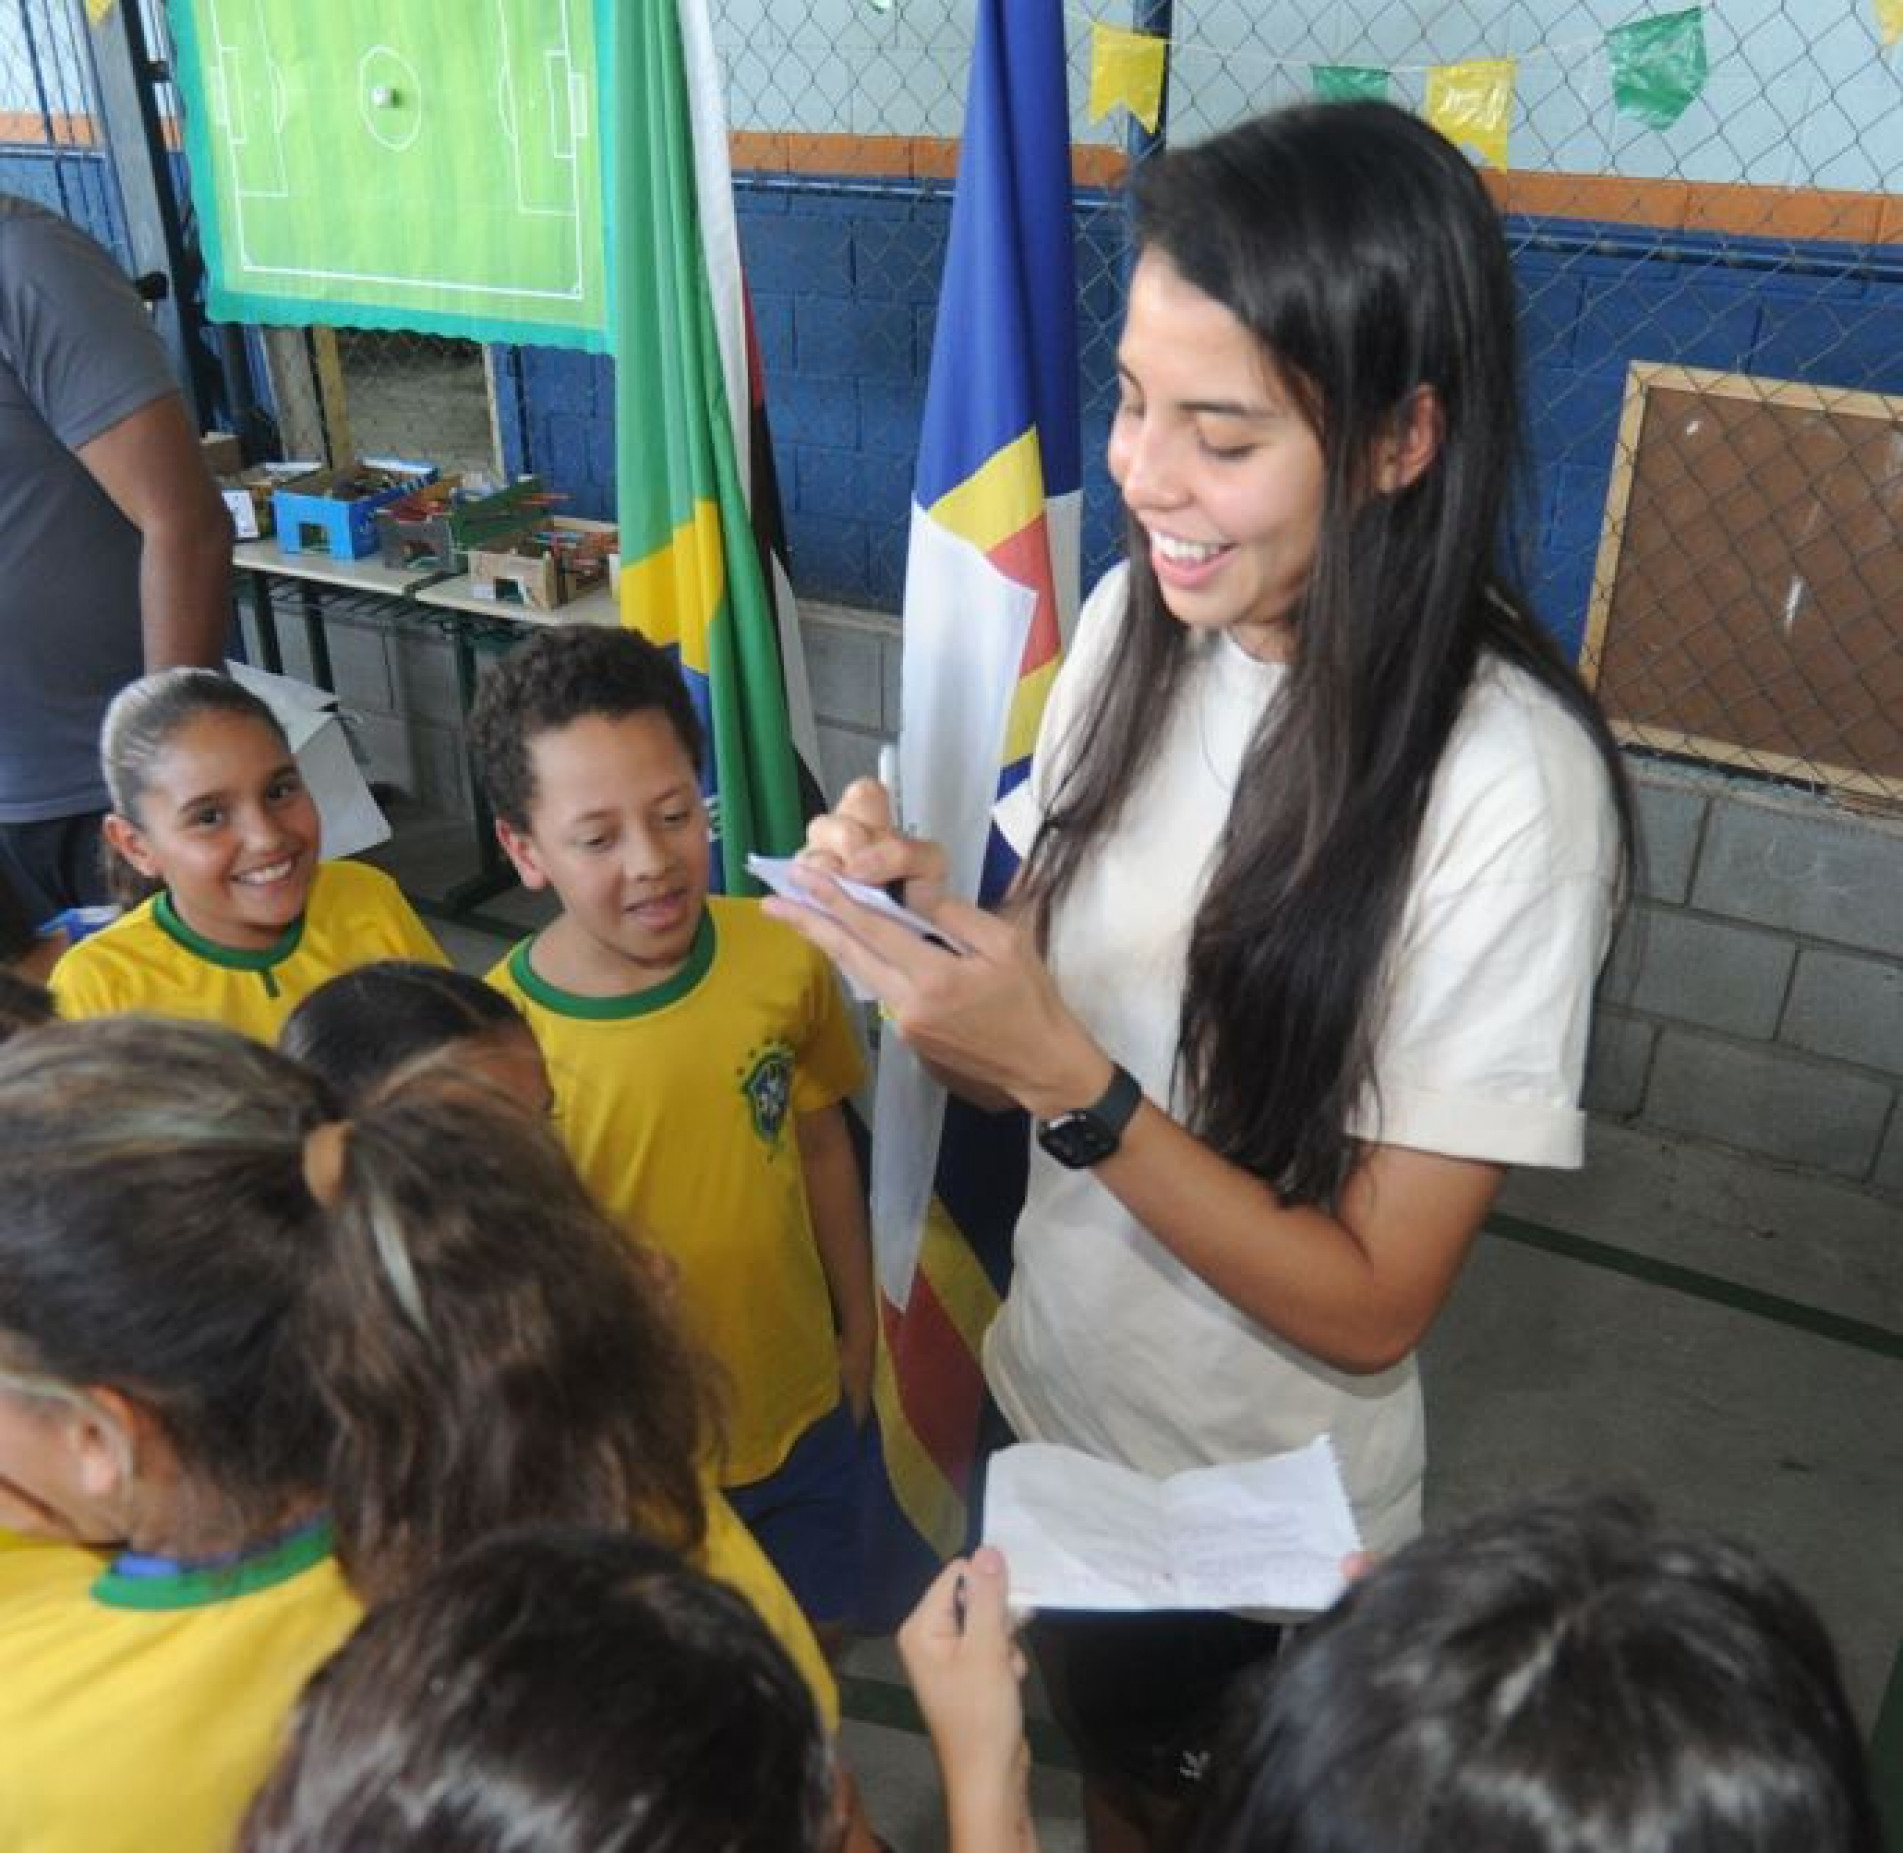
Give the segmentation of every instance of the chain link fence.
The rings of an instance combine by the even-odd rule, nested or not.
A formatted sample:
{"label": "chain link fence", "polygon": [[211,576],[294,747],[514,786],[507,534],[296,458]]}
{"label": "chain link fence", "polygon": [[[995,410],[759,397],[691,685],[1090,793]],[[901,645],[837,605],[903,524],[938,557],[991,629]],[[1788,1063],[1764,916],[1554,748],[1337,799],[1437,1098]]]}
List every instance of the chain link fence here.
{"label": "chain link fence", "polygon": [[[1084,381],[1086,570],[1101,571],[1120,545],[1117,501],[1102,467],[1127,256],[1120,188],[1128,114],[1087,121],[1093,27],[1168,23],[1168,137],[1191,140],[1272,105],[1342,88],[1372,90],[1427,115],[1505,73],[1504,142],[1488,166],[1520,274],[1532,476],[1519,541],[1524,574],[1543,617],[1579,659],[1626,737],[1647,748],[1806,783],[1855,800],[1903,800],[1903,571],[1897,551],[1903,395],[1903,225],[1887,187],[1903,156],[1903,87],[1884,56],[1870,0],[1722,0],[1634,16],[1630,0],[1543,0],[1506,10],[1469,0],[1350,0],[1325,7],[1256,0],[1066,6],[1078,201],[1079,333]],[[796,573],[802,592],[890,611],[899,603],[913,450],[925,384],[971,40],[969,0],[712,0],[713,27],[727,80],[740,225],[764,353]],[[452,468],[542,471],[586,513],[613,512],[606,361],[411,334],[290,328],[249,338],[274,423],[252,445],[287,455],[417,454]],[[83,0],[21,0],[0,25],[0,187],[46,201],[123,250],[119,213],[91,92]]]}
{"label": "chain link fence", "polygon": [[105,152],[83,10],[71,0],[15,0],[0,12],[0,190],[30,199],[79,223],[128,262],[117,185]]}
{"label": "chain link fence", "polygon": [[[1080,327],[1087,448],[1099,455],[1112,397],[1114,344],[1127,256],[1116,192],[1126,114],[1085,121],[1094,25],[1165,27],[1169,40],[1167,137],[1194,140],[1260,110],[1321,94],[1384,94],[1486,151],[1520,277],[1532,471],[1516,544],[1520,567],[1542,615],[1582,664],[1623,736],[1646,749],[1806,783],[1850,800],[1903,801],[1903,647],[1896,518],[1903,503],[1903,346],[1894,337],[1903,273],[1888,179],[1903,158],[1902,96],[1865,0],[1730,0],[1636,14],[1629,0],[1558,0],[1517,8],[1380,0],[1325,6],[1186,0],[1163,6],[1066,7],[1079,190]],[[943,241],[917,234],[936,214],[960,118],[971,9],[952,3],[815,7],[778,0],[727,0],[717,10],[740,149],[761,161],[741,186],[804,201],[772,246],[792,252],[810,281],[850,254],[864,365],[875,372],[924,331],[870,312],[880,298],[930,296]],[[1098,467],[1086,478],[1088,567],[1116,555],[1115,496]],[[1499,121],[1454,128],[1444,111],[1491,83]],[[829,190],[883,203],[883,213],[820,205]]]}

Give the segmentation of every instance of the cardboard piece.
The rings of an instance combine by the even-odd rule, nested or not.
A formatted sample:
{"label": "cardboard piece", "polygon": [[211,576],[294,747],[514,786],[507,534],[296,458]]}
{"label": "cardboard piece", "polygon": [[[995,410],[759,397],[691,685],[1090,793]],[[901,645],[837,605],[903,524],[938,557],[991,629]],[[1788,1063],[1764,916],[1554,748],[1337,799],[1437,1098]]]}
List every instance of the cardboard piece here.
{"label": "cardboard piece", "polygon": [[546,518],[549,498],[533,475],[499,487],[453,475],[422,486],[375,511],[382,560],[386,566],[462,571],[471,548],[502,548]]}
{"label": "cardboard piece", "polygon": [[237,475],[243,469],[244,464],[240,442],[234,434],[217,431],[201,433],[200,441],[201,451],[208,469],[214,477]]}
{"label": "cardboard piece", "polygon": [[618,547],[618,527],[612,523],[557,516],[505,549],[472,550],[469,555],[470,591],[473,597],[552,611],[611,578]]}
{"label": "cardboard piece", "polygon": [[221,494],[233,522],[234,538],[241,541],[263,538],[275,532],[274,499],[277,488],[291,486],[323,469],[317,459],[280,462],[269,462],[238,471],[220,482]]}
{"label": "cardboard piece", "polygon": [[437,467],[425,461],[385,457],[360,459],[346,466],[321,472],[291,488],[278,488],[273,502],[279,546],[287,553],[319,553],[342,559],[364,558],[378,549],[375,511],[438,477]]}
{"label": "cardboard piece", "polygon": [[229,662],[225,666],[234,679],[267,703],[284,729],[304,781],[318,807],[322,831],[322,859],[329,860],[349,856],[388,840],[393,832],[357,764],[333,695],[294,678],[273,674],[243,663]]}

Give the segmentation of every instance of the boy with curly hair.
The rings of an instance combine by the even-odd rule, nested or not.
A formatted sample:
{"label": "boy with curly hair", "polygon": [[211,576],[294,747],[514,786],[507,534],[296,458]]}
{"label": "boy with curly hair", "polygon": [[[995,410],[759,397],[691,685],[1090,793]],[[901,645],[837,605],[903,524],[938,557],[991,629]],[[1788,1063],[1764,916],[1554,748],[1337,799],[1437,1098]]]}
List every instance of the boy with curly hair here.
{"label": "boy with curly hair", "polygon": [[675,1262],[687,1323],[724,1369],[730,1388],[723,1486],[824,1638],[842,1629],[857,1585],[858,1436],[869,1402],[877,1330],[863,1195],[841,1103],[861,1080],[861,1056],[834,974],[824,959],[750,900],[709,895],[709,822],[700,789],[702,730],[677,668],[635,631],[569,624],[542,631],[485,677],[471,717],[471,739],[502,843],[526,888],[555,890],[564,910],[556,922],[517,945],[489,976],[522,1010],[541,1042],[554,1085],[558,1123],[579,1171],[609,1211]]}

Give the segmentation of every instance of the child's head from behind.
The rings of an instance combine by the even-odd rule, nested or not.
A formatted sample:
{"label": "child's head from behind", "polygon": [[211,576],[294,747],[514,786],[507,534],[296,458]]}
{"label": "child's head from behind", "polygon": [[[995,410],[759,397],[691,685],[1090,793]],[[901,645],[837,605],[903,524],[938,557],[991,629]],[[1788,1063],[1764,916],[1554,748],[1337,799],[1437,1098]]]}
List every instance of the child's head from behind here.
{"label": "child's head from behind", "polygon": [[340,1560],[353,1583],[370,1600],[398,1592],[469,1541],[530,1520],[611,1526],[639,1519],[653,1535],[689,1548],[705,1525],[700,1462],[713,1441],[706,1371],[651,1268],[586,1190],[552,1130],[452,1059],[422,1060],[360,1093],[335,1131],[336,1197],[301,1300],[298,1350],[332,1425],[325,1482]]}
{"label": "child's head from behind", "polygon": [[256,952],[273,946],[301,915],[319,860],[321,823],[280,724],[265,703],[232,679],[207,669],[176,668],[145,676],[122,690],[107,710],[101,733],[101,765],[113,808],[104,825],[105,841],[135,882],[119,884],[131,899],[137,889],[165,888],[175,917],[187,931],[219,947]]}
{"label": "child's head from behind", "polygon": [[1750,1554],[1713,1540],[1667,1537],[1635,1505],[1604,1499],[1562,1499],[1489,1517],[1419,1541],[1376,1570],[1302,1637],[1253,1692],[1241,1694],[1192,1846],[1199,1853],[1459,1853],[1479,1847],[1562,1853],[1584,1848],[1644,1847],[1658,1853],[1775,1853],[1800,1846],[1821,1853],[1876,1853],[1879,1845],[1858,1733],[1826,1634],[1802,1597]]}
{"label": "child's head from behind", "polygon": [[589,626],[560,626],[541,632],[495,667],[480,686],[469,726],[479,770],[498,821],[498,834],[526,887],[555,889],[572,924],[609,965],[625,962],[632,990],[670,975],[685,960],[698,930],[711,867],[708,823],[698,784],[702,733],[680,673],[662,651],[632,630]]}
{"label": "child's head from behind", "polygon": [[443,1062],[394,1076],[339,1120],[328,1088],[286,1056],[214,1025],[123,1016],[47,1027],[0,1051],[0,1526],[49,1536],[195,1554],[244,1546],[322,1504],[330,1510],[341,1564],[367,1598],[393,1591],[470,1540],[534,1517],[613,1525],[640,1516],[659,1537],[693,1545],[704,1521],[699,1463],[709,1432],[701,1366],[647,1270],[583,1188],[547,1127]]}
{"label": "child's head from behind", "polygon": [[304,1136],[328,1111],[320,1086],[272,1050],[208,1027],[126,1016],[46,1028],[0,1049],[0,1522],[18,1530],[74,1541],[134,1540],[154,1548],[229,1544],[274,1528],[317,1494],[326,1444],[322,1410],[303,1373],[285,1365],[293,1312],[319,1216],[300,1169]]}
{"label": "child's head from behind", "polygon": [[[1333,599],[1332,582],[1347,576],[1378,594],[1390,575],[1447,569],[1445,561],[1490,563],[1518,442],[1512,275],[1496,214],[1468,159],[1430,127],[1388,104],[1339,102],[1281,109],[1147,165],[1136,185],[1138,258],[1125,341],[1142,359],[1114,428],[1110,456],[1135,522],[1131,549],[1139,574],[1159,574],[1164,605],[1191,625],[1286,615],[1303,599],[1326,617],[1364,604]],[[1319,451],[1303,455],[1285,530],[1261,535],[1259,512],[1242,525],[1223,488],[1278,457],[1304,428]],[[1173,367],[1156,392],[1193,412],[1175,454],[1151,456],[1131,442],[1133,393],[1151,430],[1157,417],[1143,369]],[[1214,385],[1197,374],[1229,349],[1186,320],[1196,307],[1232,336],[1237,363]],[[1318,613],[1305,608],[1304,649],[1311,643]]]}
{"label": "child's head from behind", "polygon": [[321,1077],[348,1108],[385,1079],[413,1064],[452,1049],[459,1068],[488,1082],[533,1114],[546,1114],[552,1102],[547,1071],[532,1032],[516,1008],[500,991],[467,974],[423,962],[390,960],[358,966],[327,981],[298,1004],[284,1024],[278,1047]]}
{"label": "child's head from behind", "polygon": [[530,1844],[553,1853],[823,1853],[835,1844],[828,1753],[812,1700],[790,1662],[743,1600],[659,1549],[627,1535],[555,1530],[505,1534],[479,1545],[372,1615],[306,1690],[284,1759],[258,1798],[241,1844],[251,1853],[298,1853],[346,1846],[451,1853],[501,1853]]}

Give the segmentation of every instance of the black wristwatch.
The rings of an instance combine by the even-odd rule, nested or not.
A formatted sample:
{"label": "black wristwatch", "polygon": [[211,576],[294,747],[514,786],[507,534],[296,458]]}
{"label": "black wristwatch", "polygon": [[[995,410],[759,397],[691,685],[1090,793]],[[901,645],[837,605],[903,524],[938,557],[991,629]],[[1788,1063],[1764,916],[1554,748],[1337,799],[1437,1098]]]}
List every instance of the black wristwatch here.
{"label": "black wristwatch", "polygon": [[1106,1092],[1091,1106],[1069,1111],[1036,1123],[1035,1132],[1039,1144],[1058,1163],[1070,1169],[1090,1168],[1116,1152],[1123,1132],[1143,1099],[1141,1086],[1127,1070],[1117,1064]]}

